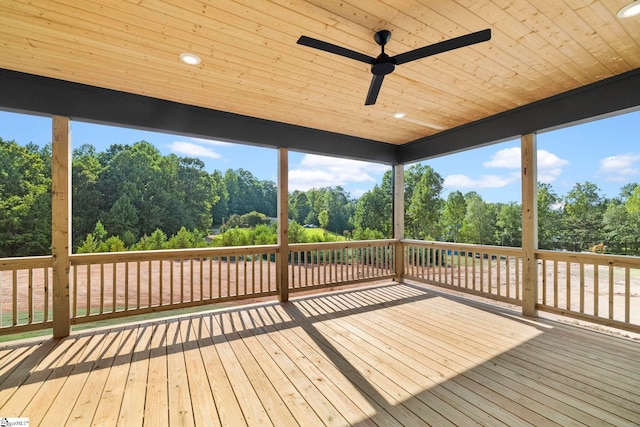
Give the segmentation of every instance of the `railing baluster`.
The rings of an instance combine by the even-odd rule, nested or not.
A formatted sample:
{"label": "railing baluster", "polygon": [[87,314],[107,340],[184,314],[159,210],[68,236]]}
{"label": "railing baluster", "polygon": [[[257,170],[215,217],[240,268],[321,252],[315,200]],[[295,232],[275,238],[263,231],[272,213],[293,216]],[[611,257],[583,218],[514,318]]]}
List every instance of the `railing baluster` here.
{"label": "railing baluster", "polygon": [[[44,298],[43,317],[43,321],[49,321],[49,276],[50,270],[47,266],[44,269]],[[2,287],[1,282],[2,282],[1,273],[0,271],[0,288]],[[0,317],[0,319],[2,315],[0,307]],[[1,307],[1,296],[0,298],[0,305]]]}
{"label": "railing baluster", "polygon": [[609,264],[609,315],[609,319],[613,319],[614,317],[614,294],[615,296],[614,289],[614,275],[613,266]]}
{"label": "railing baluster", "polygon": [[558,263],[555,259],[553,262],[553,278],[554,286],[553,284],[554,294],[554,307],[558,307],[558,287],[559,289],[558,280]]}
{"label": "railing baluster", "polygon": [[593,305],[594,305],[593,314],[594,316],[598,316],[599,310],[599,265],[594,263],[593,266],[593,281],[594,293],[593,291],[594,296]]}
{"label": "railing baluster", "polygon": [[546,260],[542,260],[542,270],[541,275],[542,275],[541,279],[542,285],[542,303],[546,305],[547,303],[547,287],[546,266]]}
{"label": "railing baluster", "polygon": [[631,283],[630,268],[626,266],[625,271],[625,291],[624,296],[625,302],[624,300],[625,308],[625,322],[628,323],[630,322],[630,309]]}
{"label": "railing baluster", "polygon": [[91,314],[91,290],[92,286],[91,277],[91,265],[87,265],[86,268],[86,306],[85,311],[86,309],[85,315],[88,316]]}
{"label": "railing baluster", "polygon": [[571,310],[571,277],[570,270],[571,264],[568,260],[566,263],[565,269],[566,275],[565,273],[566,279],[566,308],[567,310]]}
{"label": "railing baluster", "polygon": [[585,272],[584,267],[584,263],[580,262],[579,266],[580,274],[580,313],[584,313],[585,307],[585,278],[584,274]]}
{"label": "railing baluster", "polygon": [[33,269],[29,268],[28,271],[28,324],[32,324],[33,322],[33,296],[34,298],[33,289]]}

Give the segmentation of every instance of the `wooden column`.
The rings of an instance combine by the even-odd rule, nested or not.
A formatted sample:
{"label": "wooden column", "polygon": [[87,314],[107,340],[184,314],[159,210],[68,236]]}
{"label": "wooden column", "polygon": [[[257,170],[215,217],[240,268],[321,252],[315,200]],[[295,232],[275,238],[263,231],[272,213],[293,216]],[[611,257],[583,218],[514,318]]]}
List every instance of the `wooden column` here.
{"label": "wooden column", "polygon": [[68,336],[70,332],[70,259],[71,237],[71,136],[70,121],[68,117],[53,116],[52,121],[52,217],[53,295],[53,337],[58,338]]}
{"label": "wooden column", "polygon": [[276,270],[278,294],[279,301],[284,302],[288,301],[288,233],[289,229],[288,212],[288,150],[285,148],[278,148],[278,193],[277,208],[278,216],[277,220],[278,226],[278,236],[279,254],[277,260]]}
{"label": "wooden column", "polygon": [[[404,165],[393,165],[393,238],[399,240],[404,239],[404,218],[405,214],[404,197]],[[396,246],[395,261],[395,280],[399,283],[403,283],[404,267],[404,254],[402,246],[399,242]]]}
{"label": "wooden column", "polygon": [[536,305],[538,298],[538,268],[535,252],[538,248],[538,226],[537,203],[537,141],[535,133],[521,136],[521,162],[522,184],[522,241],[523,257],[522,261],[523,267],[522,275],[523,289],[523,315],[534,317],[538,315]]}

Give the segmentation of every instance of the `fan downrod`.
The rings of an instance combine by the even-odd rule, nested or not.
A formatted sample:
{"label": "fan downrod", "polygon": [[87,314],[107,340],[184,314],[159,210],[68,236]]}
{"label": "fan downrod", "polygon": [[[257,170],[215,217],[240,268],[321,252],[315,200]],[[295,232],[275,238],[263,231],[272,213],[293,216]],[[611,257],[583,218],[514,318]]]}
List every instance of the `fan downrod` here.
{"label": "fan downrod", "polygon": [[375,76],[383,76],[389,74],[394,71],[395,67],[395,63],[384,51],[384,47],[391,37],[391,32],[387,30],[382,30],[375,33],[374,38],[377,44],[381,46],[381,53],[375,60],[372,64],[371,71]]}

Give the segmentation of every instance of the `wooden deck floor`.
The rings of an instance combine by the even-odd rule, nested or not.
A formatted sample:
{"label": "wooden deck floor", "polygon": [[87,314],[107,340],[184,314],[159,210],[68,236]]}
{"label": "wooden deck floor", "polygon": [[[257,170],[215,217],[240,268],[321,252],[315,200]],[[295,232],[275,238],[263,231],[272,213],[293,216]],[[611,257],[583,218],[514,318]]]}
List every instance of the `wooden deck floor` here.
{"label": "wooden deck floor", "polygon": [[316,426],[473,425],[504,426],[639,425],[640,417],[640,343],[545,320],[524,319],[511,312],[480,305],[411,285],[386,285],[295,299],[287,304],[270,303],[74,334],[66,339],[11,343],[0,346],[0,417],[28,417],[32,425],[138,425]]}

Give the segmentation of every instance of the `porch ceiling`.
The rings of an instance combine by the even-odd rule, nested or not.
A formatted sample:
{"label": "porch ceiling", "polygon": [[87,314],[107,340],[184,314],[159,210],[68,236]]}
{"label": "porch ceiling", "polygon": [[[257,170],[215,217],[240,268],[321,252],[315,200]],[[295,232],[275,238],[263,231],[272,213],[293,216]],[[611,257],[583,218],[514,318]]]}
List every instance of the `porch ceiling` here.
{"label": "porch ceiling", "polygon": [[[0,3],[0,86],[0,107],[72,115],[78,118],[222,138],[263,145],[282,145],[283,134],[298,141],[286,143],[294,149],[388,162],[415,160],[564,123],[639,105],[640,101],[640,17],[618,20],[615,14],[629,0],[579,0],[393,1],[369,0],[327,1],[242,0],[120,1],[15,0]],[[375,57],[380,52],[372,37],[377,30],[388,29],[394,34],[385,51],[391,55],[487,28],[493,30],[490,41],[398,66],[393,74],[386,77],[376,105],[363,106],[371,77],[369,65],[295,44],[300,35],[326,40]],[[79,99],[74,106],[59,100],[43,105],[37,93],[47,87],[51,96],[57,94],[49,80],[14,80],[14,71],[122,92],[122,98],[102,102],[100,111],[92,111]],[[118,111],[134,99],[161,110],[152,118],[119,118]],[[189,66],[179,62],[180,52],[192,52],[202,57],[201,65]],[[112,95],[83,86],[65,86],[92,97]],[[606,93],[612,98],[603,102],[591,102]],[[11,90],[29,94],[18,101]],[[186,106],[177,120],[176,103]],[[398,111],[407,114],[402,120],[392,117]],[[195,125],[200,119],[210,122],[209,127]],[[544,99],[547,116],[540,108]]]}

